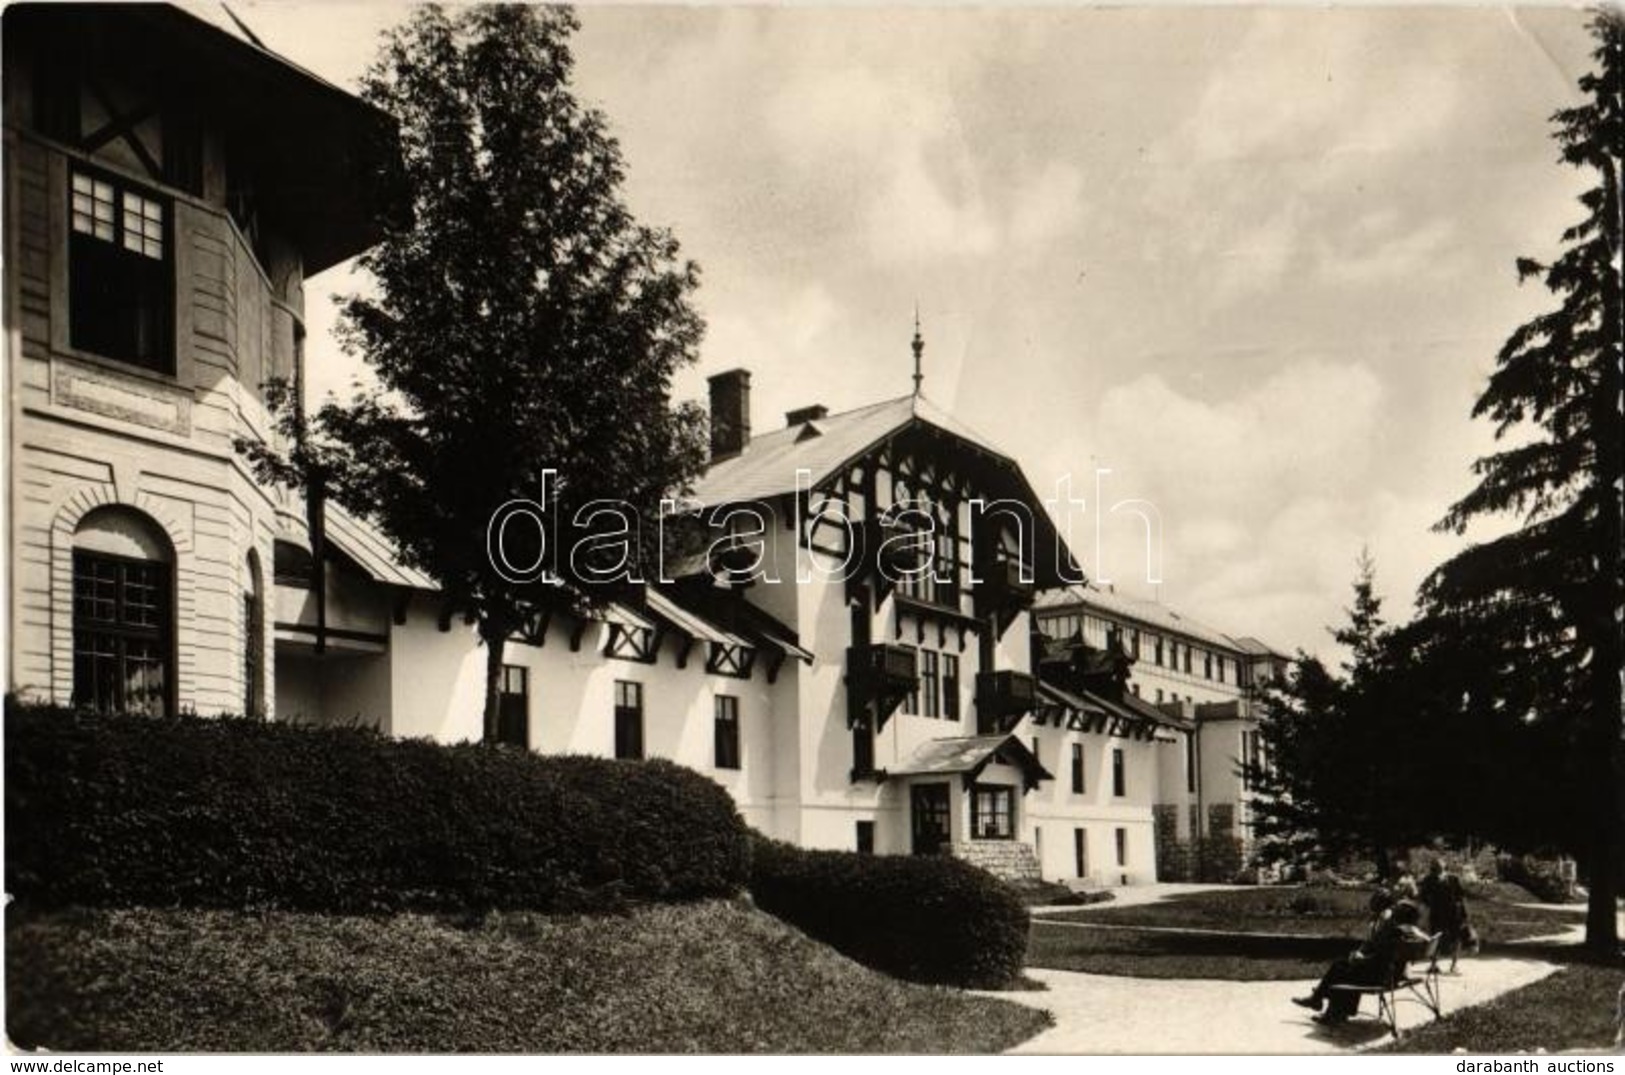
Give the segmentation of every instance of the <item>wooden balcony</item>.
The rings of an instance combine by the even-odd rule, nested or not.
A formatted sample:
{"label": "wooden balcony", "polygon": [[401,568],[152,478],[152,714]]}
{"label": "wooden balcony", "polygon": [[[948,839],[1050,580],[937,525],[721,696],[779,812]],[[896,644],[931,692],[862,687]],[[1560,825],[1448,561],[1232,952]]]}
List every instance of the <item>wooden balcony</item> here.
{"label": "wooden balcony", "polygon": [[865,718],[873,719],[873,728],[880,728],[906,697],[916,689],[918,681],[917,656],[915,651],[905,647],[881,643],[848,647],[846,683],[849,701],[849,722],[854,724]]}
{"label": "wooden balcony", "polygon": [[1036,707],[1038,681],[1030,674],[1009,670],[977,673],[975,697],[979,730],[986,732],[1006,730]]}
{"label": "wooden balcony", "polygon": [[978,581],[974,596],[977,617],[984,617],[996,613],[1005,624],[1016,613],[1030,608],[1034,598],[1035,586],[1031,578],[1023,579],[1022,564],[1018,560],[1001,558],[979,566],[977,570]]}

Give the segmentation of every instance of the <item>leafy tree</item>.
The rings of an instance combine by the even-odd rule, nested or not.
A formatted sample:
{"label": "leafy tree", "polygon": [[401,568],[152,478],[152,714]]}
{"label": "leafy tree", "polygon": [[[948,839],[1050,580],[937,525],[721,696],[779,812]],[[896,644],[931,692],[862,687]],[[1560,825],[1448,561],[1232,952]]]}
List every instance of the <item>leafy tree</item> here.
{"label": "leafy tree", "polygon": [[[1459,534],[1478,517],[1515,512],[1522,525],[1503,537],[1471,546],[1437,569],[1422,587],[1424,609],[1445,631],[1484,648],[1479,708],[1513,722],[1485,744],[1527,767],[1533,759],[1552,767],[1504,789],[1546,825],[1543,842],[1574,853],[1590,882],[1587,945],[1610,954],[1619,948],[1615,910],[1625,818],[1625,750],[1621,721],[1622,616],[1625,612],[1625,572],[1622,568],[1622,462],[1625,458],[1622,280],[1621,158],[1625,155],[1625,23],[1616,11],[1593,17],[1598,69],[1579,79],[1584,102],[1553,115],[1561,161],[1582,170],[1593,182],[1580,199],[1587,216],[1562,234],[1562,254],[1549,264],[1519,259],[1520,280],[1537,276],[1558,300],[1557,307],[1518,328],[1507,341],[1473,415],[1495,421],[1497,437],[1513,443],[1475,463],[1478,486],[1450,509],[1439,528]],[[1536,836],[1520,825],[1513,838],[1527,841]]]}
{"label": "leafy tree", "polygon": [[[269,476],[317,488],[380,526],[407,562],[432,576],[443,589],[442,616],[472,619],[487,653],[484,736],[496,735],[497,684],[505,642],[532,608],[564,605],[579,613],[606,593],[601,583],[630,545],[630,564],[648,563],[657,538],[660,498],[685,490],[704,463],[704,413],[695,405],[671,406],[673,372],[694,360],[704,326],[688,301],[699,276],[669,233],[638,225],[621,198],[623,160],[602,114],[581,104],[570,90],[575,14],[561,6],[493,5],[448,10],[428,5],[385,36],[380,57],[364,79],[363,96],[397,120],[400,145],[376,180],[400,209],[382,222],[383,240],[360,260],[377,287],[344,302],[340,340],[367,363],[377,384],[343,403],[329,401],[305,424],[294,402],[281,408],[282,429],[296,447],[284,455],[251,445],[248,452]],[[487,555],[487,527],[496,509],[512,499],[544,500],[552,530],[546,552],[556,583],[509,581]],[[571,525],[583,507],[613,499],[631,510],[585,531]],[[624,526],[631,536],[620,546],[592,543],[588,534]],[[529,552],[543,552],[532,528]]]}
{"label": "leafy tree", "polygon": [[1371,558],[1362,553],[1346,623],[1331,632],[1349,655],[1335,674],[1316,658],[1300,652],[1284,683],[1266,686],[1259,700],[1264,762],[1249,761],[1242,767],[1259,796],[1253,804],[1254,827],[1263,857],[1331,863],[1353,854],[1370,856],[1385,877],[1391,870],[1390,850],[1422,841],[1430,835],[1421,828],[1427,816],[1414,805],[1420,787],[1419,761],[1410,741],[1409,715],[1402,694],[1403,651],[1394,645],[1395,634],[1382,617]]}

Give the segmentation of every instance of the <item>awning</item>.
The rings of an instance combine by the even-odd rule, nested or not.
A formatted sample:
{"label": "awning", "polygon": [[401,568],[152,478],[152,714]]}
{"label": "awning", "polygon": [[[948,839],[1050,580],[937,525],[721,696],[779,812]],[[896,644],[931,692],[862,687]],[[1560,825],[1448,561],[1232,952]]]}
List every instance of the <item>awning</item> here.
{"label": "awning", "polygon": [[680,606],[671,598],[658,590],[651,588],[646,591],[646,606],[648,611],[683,633],[697,640],[732,646],[753,646],[750,641],[720,627],[699,615]]}
{"label": "awning", "polygon": [[768,650],[779,661],[792,655],[807,664],[813,663],[815,655],[799,645],[796,634],[770,614],[751,604],[737,593],[707,593],[691,585],[648,587],[646,605],[650,611],[696,639]]}
{"label": "awning", "polygon": [[1030,790],[1041,780],[1054,779],[1019,737],[1011,734],[933,739],[919,745],[910,756],[886,770],[888,777],[962,774],[967,788],[986,767],[997,760],[1022,770],[1025,787]]}
{"label": "awning", "polygon": [[425,574],[402,564],[388,541],[374,528],[350,514],[334,501],[328,500],[323,505],[324,536],[336,549],[351,560],[375,581],[391,585],[438,592],[439,586]]}
{"label": "awning", "polygon": [[1191,722],[1170,715],[1131,695],[1119,700],[1107,699],[1092,692],[1071,692],[1046,681],[1039,684],[1039,705],[1032,720],[1039,725],[1050,723],[1073,730],[1094,732],[1137,739],[1152,738],[1162,742],[1174,742],[1172,737],[1157,734],[1159,728],[1188,731],[1195,726]]}

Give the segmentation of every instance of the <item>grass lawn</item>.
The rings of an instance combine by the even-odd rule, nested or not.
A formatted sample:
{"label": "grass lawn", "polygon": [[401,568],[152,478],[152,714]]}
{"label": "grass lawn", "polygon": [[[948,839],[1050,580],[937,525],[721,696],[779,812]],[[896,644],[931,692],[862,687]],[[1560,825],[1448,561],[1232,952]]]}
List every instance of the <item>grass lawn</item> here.
{"label": "grass lawn", "polygon": [[1474,1053],[1497,1053],[1574,1050],[1601,1051],[1613,1048],[1620,991],[1625,985],[1625,967],[1574,963],[1540,981],[1508,993],[1484,1004],[1446,1015],[1444,1019],[1407,1030],[1397,1043],[1388,1046],[1382,1051],[1409,1053],[1448,1053],[1460,1047]]}
{"label": "grass lawn", "polygon": [[1263,939],[1234,936],[1161,933],[1128,929],[1103,929],[1047,924],[1048,915],[1034,919],[1027,964],[1034,967],[1143,978],[1185,979],[1198,978],[1249,981],[1317,978],[1331,959],[1344,955],[1352,945],[1346,939],[1309,936]]}
{"label": "grass lawn", "polygon": [[[1337,937],[1355,942],[1364,937],[1369,920],[1368,905],[1371,889],[1266,886],[1188,893],[1156,903],[1134,906],[1104,906],[1046,915],[1047,919],[1116,925],[1133,925]],[[1560,932],[1585,920],[1583,907],[1524,907],[1500,894],[1492,898],[1468,898],[1468,912],[1485,945]],[[1515,889],[1522,897],[1521,902],[1534,902],[1534,897]]]}
{"label": "grass lawn", "polygon": [[622,918],[504,913],[468,921],[416,914],[376,917],[186,910],[69,910],[37,914],[11,906],[6,921],[7,1034],[16,1046],[67,1051],[678,1053],[983,1053],[1003,1051],[1050,1025],[1049,1014],[997,999],[899,982],[858,965],[765,914],[738,903],[718,902],[642,908]]}

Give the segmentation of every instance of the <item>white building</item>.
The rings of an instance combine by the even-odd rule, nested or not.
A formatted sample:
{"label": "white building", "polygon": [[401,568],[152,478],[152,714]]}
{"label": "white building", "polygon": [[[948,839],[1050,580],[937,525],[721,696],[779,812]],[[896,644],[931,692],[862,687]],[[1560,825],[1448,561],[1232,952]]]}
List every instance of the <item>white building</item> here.
{"label": "white building", "polygon": [[1233,857],[1245,861],[1252,844],[1249,807],[1254,793],[1242,770],[1243,762],[1262,760],[1257,718],[1258,686],[1285,675],[1286,657],[1253,637],[1232,637],[1161,604],[1089,586],[1075,586],[1039,594],[1034,614],[1039,634],[1054,640],[1078,639],[1092,648],[1122,652],[1127,668],[1126,690],[1136,698],[1182,718],[1186,725],[1178,731],[1180,752],[1162,754],[1155,807],[1158,859],[1164,877],[1233,874],[1220,849],[1206,848],[1215,859],[1204,872],[1203,863],[1193,861],[1195,837],[1219,844],[1235,842]]}
{"label": "white building", "polygon": [[[387,121],[369,107],[270,53],[239,26],[156,5],[12,7],[5,21],[5,321],[8,386],[8,689],[25,697],[108,709],[256,713],[273,719],[373,724],[389,734],[452,741],[480,738],[485,656],[471,627],[444,614],[433,581],[404,567],[364,521],[257,482],[232,447],[237,438],[274,439],[263,394],[268,378],[303,378],[302,279],[372,243],[372,207],[357,201],[358,149],[388,135]],[[1216,706],[1231,705],[1245,735],[1245,675],[1272,653],[1101,605],[1110,596],[1065,589],[1071,557],[1017,463],[917,394],[834,415],[812,406],[751,437],[748,373],[735,370],[712,378],[713,463],[695,491],[695,512],[753,507],[765,525],[737,535],[765,577],[749,586],[720,581],[703,561],[586,619],[536,614],[506,649],[499,739],[534,751],[669,757],[718,779],[758,830],[807,846],[898,853],[950,850],[1004,872],[1118,885],[1156,877],[1158,808],[1241,802],[1228,769],[1241,747]],[[1172,666],[1140,660],[1123,688],[1104,631],[1111,621],[1184,648]],[[1078,614],[1087,646],[1058,661],[1033,639],[1034,598],[1044,620]],[[929,517],[930,574],[895,582],[898,554]],[[907,504],[917,513],[887,522],[886,509]]]}

